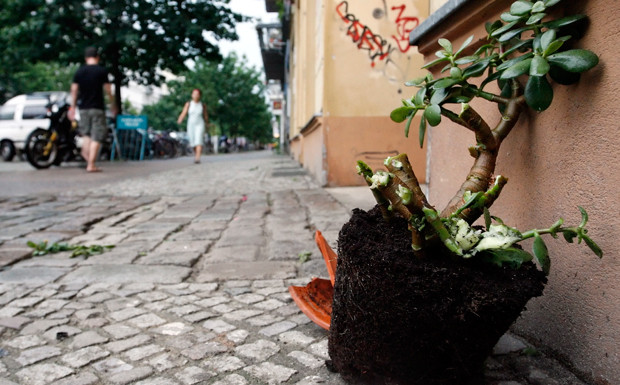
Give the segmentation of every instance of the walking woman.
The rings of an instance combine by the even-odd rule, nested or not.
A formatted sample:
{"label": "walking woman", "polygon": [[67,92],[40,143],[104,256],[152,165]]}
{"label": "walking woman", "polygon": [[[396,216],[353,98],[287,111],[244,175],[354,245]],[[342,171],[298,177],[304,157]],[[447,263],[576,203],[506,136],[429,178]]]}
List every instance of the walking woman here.
{"label": "walking woman", "polygon": [[199,164],[202,151],[202,147],[204,142],[205,127],[208,121],[208,117],[206,105],[205,103],[200,101],[202,93],[199,89],[193,89],[191,96],[191,100],[185,104],[183,109],[178,119],[178,123],[181,124],[187,115],[188,116],[187,129],[190,144],[194,149],[194,163]]}

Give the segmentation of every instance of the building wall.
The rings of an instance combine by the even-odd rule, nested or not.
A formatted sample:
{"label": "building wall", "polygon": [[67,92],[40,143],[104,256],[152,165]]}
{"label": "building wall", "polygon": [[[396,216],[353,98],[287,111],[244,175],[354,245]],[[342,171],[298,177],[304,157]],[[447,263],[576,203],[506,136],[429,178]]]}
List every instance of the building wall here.
{"label": "building wall", "polygon": [[[305,162],[295,154],[295,158],[305,165],[318,162],[309,162],[309,154],[321,154],[324,170],[312,174],[329,186],[359,185],[365,183],[355,172],[355,162],[370,153],[391,154],[406,152],[417,161],[414,169],[419,179],[424,182],[426,172],[425,149],[419,149],[417,128],[413,128],[411,138],[404,138],[404,124],[395,125],[389,118],[390,113],[411,90],[403,85],[408,80],[422,75],[423,58],[408,43],[409,32],[428,16],[428,0],[324,0],[313,2],[295,2],[293,63],[292,70],[294,87],[290,134],[292,139],[309,125],[314,115],[323,117],[322,135],[324,141],[320,150],[305,150],[310,146],[316,145],[317,141],[297,141],[303,149],[294,153],[304,154]],[[370,160],[378,167],[383,163]]]}
{"label": "building wall", "polygon": [[[583,74],[579,83],[570,87],[554,85],[554,101],[549,109],[541,113],[528,112],[502,145],[495,173],[507,176],[509,181],[500,198],[492,208],[492,213],[523,230],[548,226],[562,216],[568,224],[579,224],[580,216],[577,206],[584,206],[590,215],[589,233],[606,253],[603,259],[596,258],[585,245],[568,244],[562,239],[547,241],[552,262],[551,273],[543,297],[530,301],[526,311],[514,327],[516,331],[552,349],[582,372],[593,377],[600,384],[620,384],[620,262],[618,251],[620,247],[620,193],[620,140],[618,136],[620,109],[615,95],[620,87],[620,69],[613,39],[620,34],[619,10],[602,1],[586,0],[579,2],[565,2],[570,14],[581,13],[589,16],[590,24],[585,36],[576,43],[576,48],[587,48],[599,54],[600,64],[595,69]],[[460,186],[472,163],[466,147],[475,143],[473,136],[466,130],[448,121],[430,131],[430,202],[442,208]],[[435,42],[439,37],[450,38],[456,46],[473,33],[477,37],[486,36],[479,16],[494,20],[512,2],[495,0],[490,13],[489,1],[471,1],[466,10],[440,28],[441,32],[426,39],[421,49],[430,61],[439,47]],[[484,116],[493,116],[495,122],[499,115],[494,104],[475,102],[474,107]]]}

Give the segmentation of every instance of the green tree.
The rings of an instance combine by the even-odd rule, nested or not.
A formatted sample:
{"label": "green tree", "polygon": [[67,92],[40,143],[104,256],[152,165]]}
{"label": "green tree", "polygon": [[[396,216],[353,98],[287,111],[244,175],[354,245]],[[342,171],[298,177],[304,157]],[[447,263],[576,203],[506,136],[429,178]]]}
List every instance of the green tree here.
{"label": "green tree", "polygon": [[161,98],[159,102],[150,106],[145,106],[142,112],[148,116],[150,125],[157,129],[186,129],[177,125],[176,120],[184,103],[188,101],[192,89],[197,88],[201,89],[203,93],[203,100],[207,105],[210,121],[220,128],[221,133],[231,137],[244,136],[250,140],[264,143],[272,140],[271,116],[265,98],[265,86],[261,78],[261,74],[255,69],[246,66],[233,54],[223,59],[221,63],[215,63],[202,59],[196,61],[194,69],[182,73],[183,81],[174,81],[167,83],[172,93]]}
{"label": "green tree", "polygon": [[[120,112],[121,106],[120,87],[132,79],[141,84],[158,84],[163,80],[158,70],[167,69],[175,73],[185,70],[186,61],[199,57],[217,61],[221,59],[216,42],[221,39],[236,39],[235,23],[243,20],[242,16],[232,12],[226,5],[228,0],[213,1],[207,0],[157,0],[141,1],[119,0],[0,0],[0,83],[6,83],[13,73],[25,63],[56,61],[63,63],[78,63],[83,61],[83,50],[88,44],[100,47],[104,65],[110,68],[116,88],[116,103]],[[0,84],[0,91],[7,90],[6,86]]]}

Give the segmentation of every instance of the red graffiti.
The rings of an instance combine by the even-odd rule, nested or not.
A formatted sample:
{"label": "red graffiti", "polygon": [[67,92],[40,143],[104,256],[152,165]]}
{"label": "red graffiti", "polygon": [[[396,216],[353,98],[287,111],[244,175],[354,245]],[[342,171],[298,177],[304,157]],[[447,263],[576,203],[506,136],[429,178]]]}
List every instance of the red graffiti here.
{"label": "red graffiti", "polygon": [[371,66],[374,67],[377,61],[389,60],[389,55],[397,48],[393,48],[381,35],[376,34],[368,27],[359,21],[356,16],[348,12],[348,1],[343,1],[336,6],[336,11],[345,24],[349,24],[347,31],[347,36],[350,36],[353,42],[357,44],[358,49],[364,50],[368,51],[369,58],[371,59]]}
{"label": "red graffiti", "polygon": [[[400,10],[397,17],[395,21],[397,28],[397,35],[392,35],[392,38],[396,40],[399,50],[404,53],[408,51],[410,47],[409,42],[409,36],[411,32],[419,25],[419,19],[416,17],[402,17],[406,7],[404,4],[399,6],[395,6],[391,8],[393,11]],[[400,44],[404,42],[404,48]]]}

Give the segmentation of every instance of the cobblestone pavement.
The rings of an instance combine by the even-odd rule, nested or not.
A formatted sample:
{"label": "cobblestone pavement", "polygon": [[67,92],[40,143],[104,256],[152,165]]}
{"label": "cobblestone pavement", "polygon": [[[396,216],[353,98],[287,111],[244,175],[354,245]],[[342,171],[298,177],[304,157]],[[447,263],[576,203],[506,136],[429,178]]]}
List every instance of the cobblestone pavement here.
{"label": "cobblestone pavement", "polygon": [[[327,333],[309,321],[293,303],[286,288],[290,285],[305,285],[312,276],[327,274],[313,240],[313,231],[318,228],[334,246],[339,229],[348,218],[350,210],[319,186],[288,158],[267,153],[252,153],[243,155],[208,157],[202,164],[107,185],[95,189],[58,195],[0,198],[0,286],[0,385],[181,384],[243,385],[248,384],[344,384],[337,374],[327,371]],[[521,354],[536,349],[511,334],[506,334],[487,363],[486,385],[530,385],[586,384],[547,355]],[[111,250],[97,256],[70,258],[69,251],[32,258],[26,241],[67,241],[73,244],[117,245]],[[301,264],[299,254],[310,254],[310,261]]]}

